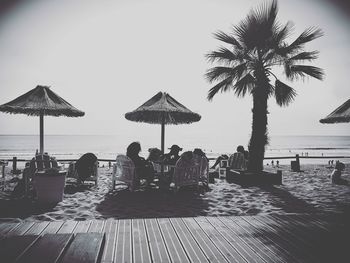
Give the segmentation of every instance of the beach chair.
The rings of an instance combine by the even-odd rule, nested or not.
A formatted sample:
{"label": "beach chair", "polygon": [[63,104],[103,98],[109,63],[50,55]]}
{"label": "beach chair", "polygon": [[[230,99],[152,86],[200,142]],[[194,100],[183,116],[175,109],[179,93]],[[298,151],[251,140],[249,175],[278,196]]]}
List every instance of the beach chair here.
{"label": "beach chair", "polygon": [[98,161],[96,156],[92,153],[87,153],[83,155],[75,162],[70,163],[68,168],[67,175],[68,181],[74,180],[79,185],[83,184],[86,182],[93,182],[97,187],[98,183]]}
{"label": "beach chair", "polygon": [[28,196],[31,188],[33,188],[33,178],[36,172],[40,171],[44,171],[49,169],[51,168],[55,168],[59,169],[58,164],[55,158],[49,156],[47,152],[43,154],[37,154],[26,166],[26,167],[23,171],[23,177],[25,192],[25,196]]}
{"label": "beach chair", "polygon": [[135,166],[133,162],[130,158],[125,155],[118,155],[116,159],[116,163],[113,165],[112,184],[112,190],[114,190],[115,189],[116,181],[122,182],[122,183],[127,185],[130,191],[134,191],[139,185],[139,183],[137,179],[135,170]]}
{"label": "beach chair", "polygon": [[187,156],[184,153],[176,163],[173,176],[172,177],[172,181],[171,185],[176,193],[181,187],[190,186],[195,186],[197,189],[199,185],[200,175],[200,166],[193,156]]}
{"label": "beach chair", "polygon": [[246,170],[246,162],[244,154],[240,152],[237,152],[233,154],[229,157],[228,164],[228,166],[230,170]]}

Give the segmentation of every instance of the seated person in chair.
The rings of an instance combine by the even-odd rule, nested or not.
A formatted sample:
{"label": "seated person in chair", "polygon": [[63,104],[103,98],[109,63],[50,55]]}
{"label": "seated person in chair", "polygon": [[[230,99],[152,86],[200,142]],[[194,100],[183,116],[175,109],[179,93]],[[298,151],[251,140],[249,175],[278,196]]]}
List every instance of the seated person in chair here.
{"label": "seated person in chair", "polygon": [[138,179],[144,179],[147,181],[147,185],[148,185],[153,181],[154,175],[154,171],[151,163],[147,161],[142,157],[138,156],[141,150],[141,146],[139,142],[132,142],[127,148],[127,152],[126,154],[133,162],[135,166],[136,176],[137,174]]}
{"label": "seated person in chair", "polygon": [[237,148],[237,150],[234,154],[229,157],[229,168],[232,169],[242,170],[246,170],[246,164],[245,151],[243,146],[241,145],[240,144]]}
{"label": "seated person in chair", "polygon": [[345,167],[344,163],[337,161],[335,167],[335,168],[331,175],[331,179],[333,184],[344,185],[348,185],[348,181],[344,179],[341,178],[341,174]]}
{"label": "seated person in chair", "polygon": [[87,178],[93,174],[94,170],[94,166],[97,161],[97,156],[92,153],[86,153],[79,158],[76,163],[76,169],[78,176],[79,180],[83,183],[86,179]]}
{"label": "seated person in chair", "polygon": [[171,165],[175,165],[178,159],[180,158],[179,153],[181,150],[182,152],[182,148],[175,144],[171,146],[170,151],[169,153],[163,155],[162,159],[165,165],[166,164]]}

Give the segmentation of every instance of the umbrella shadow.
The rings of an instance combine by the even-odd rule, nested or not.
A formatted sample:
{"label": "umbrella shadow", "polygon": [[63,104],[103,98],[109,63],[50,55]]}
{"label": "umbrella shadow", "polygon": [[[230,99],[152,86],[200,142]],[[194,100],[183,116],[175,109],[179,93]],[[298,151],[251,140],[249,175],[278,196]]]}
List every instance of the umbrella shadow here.
{"label": "umbrella shadow", "polygon": [[124,218],[129,218],[180,217],[193,217],[203,215],[205,215],[209,206],[208,201],[202,198],[201,194],[190,189],[184,189],[175,194],[171,192],[167,191],[154,190],[130,192],[131,191],[123,190],[109,193],[101,203],[97,205],[96,209],[103,217]]}

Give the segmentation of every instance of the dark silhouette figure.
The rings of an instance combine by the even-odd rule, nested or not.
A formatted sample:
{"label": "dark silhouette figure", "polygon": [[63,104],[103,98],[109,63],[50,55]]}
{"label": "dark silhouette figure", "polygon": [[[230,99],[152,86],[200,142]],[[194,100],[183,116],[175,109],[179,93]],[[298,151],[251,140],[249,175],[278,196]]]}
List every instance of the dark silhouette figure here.
{"label": "dark silhouette figure", "polygon": [[180,158],[179,153],[181,150],[182,152],[182,148],[175,144],[171,146],[170,151],[169,153],[165,154],[164,155],[162,159],[165,165],[166,164],[171,165],[175,165],[178,159]]}
{"label": "dark silhouette figure", "polygon": [[79,180],[83,182],[89,177],[93,174],[94,170],[95,163],[97,162],[97,156],[92,153],[87,153],[83,155],[82,155],[76,163],[76,172],[77,170]]}
{"label": "dark silhouette figure", "polygon": [[142,157],[138,156],[141,150],[141,146],[139,142],[133,142],[127,147],[127,151],[126,155],[134,162],[136,174],[139,179],[144,179],[146,180],[148,185],[153,181],[154,175],[154,171],[151,163],[147,161]]}

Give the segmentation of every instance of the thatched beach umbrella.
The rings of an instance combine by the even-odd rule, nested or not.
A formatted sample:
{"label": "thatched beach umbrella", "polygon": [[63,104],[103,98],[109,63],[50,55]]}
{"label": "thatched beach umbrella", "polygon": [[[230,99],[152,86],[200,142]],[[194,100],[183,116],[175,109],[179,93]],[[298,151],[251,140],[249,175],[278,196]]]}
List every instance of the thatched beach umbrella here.
{"label": "thatched beach umbrella", "polygon": [[135,110],[131,112],[125,113],[125,118],[131,121],[151,123],[152,124],[161,124],[161,148],[163,154],[164,152],[164,146],[165,124],[187,124],[198,121],[202,118],[200,115],[191,111],[168,94],[164,92],[159,92],[149,100]]}
{"label": "thatched beach umbrella", "polygon": [[341,123],[350,122],[350,99],[336,109],[326,117],[320,120],[321,123]]}
{"label": "thatched beach umbrella", "polygon": [[40,116],[40,153],[44,153],[44,141],[43,137],[44,133],[44,115],[55,116],[60,116],[75,117],[84,116],[85,113],[79,110],[74,107],[69,103],[52,91],[46,86],[37,86],[37,87],[9,102],[0,106],[0,111],[15,114],[19,113],[26,114],[32,116]]}

